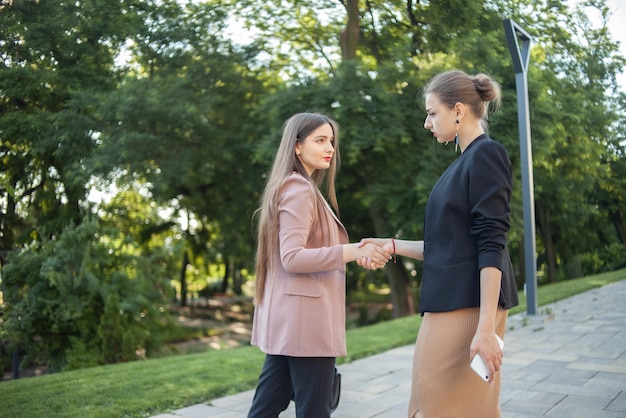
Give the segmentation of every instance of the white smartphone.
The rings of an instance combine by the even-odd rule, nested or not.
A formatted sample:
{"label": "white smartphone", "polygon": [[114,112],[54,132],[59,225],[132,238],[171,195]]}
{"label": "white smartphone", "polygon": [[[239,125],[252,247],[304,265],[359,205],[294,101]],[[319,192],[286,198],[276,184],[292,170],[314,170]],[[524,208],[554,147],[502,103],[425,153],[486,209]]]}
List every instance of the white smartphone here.
{"label": "white smartphone", "polygon": [[[489,372],[487,367],[484,361],[478,353],[473,359],[471,363],[471,368],[477,373],[479,377],[485,381],[489,381]],[[501,349],[503,349],[504,344],[500,337],[496,334],[496,338]]]}

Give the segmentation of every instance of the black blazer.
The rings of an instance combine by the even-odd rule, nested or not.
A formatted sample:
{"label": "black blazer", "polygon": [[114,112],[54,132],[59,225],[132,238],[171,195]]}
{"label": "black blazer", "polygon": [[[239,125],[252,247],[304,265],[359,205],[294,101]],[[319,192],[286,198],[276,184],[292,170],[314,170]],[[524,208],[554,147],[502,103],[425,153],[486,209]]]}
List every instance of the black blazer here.
{"label": "black blazer", "polygon": [[483,134],[474,140],[446,170],[438,180],[432,190],[427,204],[424,225],[424,257],[423,274],[420,297],[420,312],[440,312],[480,306],[480,268],[495,267],[503,271],[499,305],[506,310],[518,304],[515,278],[507,246],[507,232],[510,227],[510,201],[512,186],[512,174],[511,163],[504,146]]}

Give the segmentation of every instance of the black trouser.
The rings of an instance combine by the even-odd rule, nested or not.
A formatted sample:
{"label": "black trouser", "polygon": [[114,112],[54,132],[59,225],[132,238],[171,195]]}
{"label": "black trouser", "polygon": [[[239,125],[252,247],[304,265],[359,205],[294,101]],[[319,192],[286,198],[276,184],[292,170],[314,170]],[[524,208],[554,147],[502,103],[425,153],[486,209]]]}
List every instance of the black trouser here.
{"label": "black trouser", "polygon": [[249,413],[247,418],[275,418],[287,408],[292,397],[295,401],[297,418],[330,418],[332,388],[335,366],[335,357],[292,357],[272,355],[266,355],[264,364]]}

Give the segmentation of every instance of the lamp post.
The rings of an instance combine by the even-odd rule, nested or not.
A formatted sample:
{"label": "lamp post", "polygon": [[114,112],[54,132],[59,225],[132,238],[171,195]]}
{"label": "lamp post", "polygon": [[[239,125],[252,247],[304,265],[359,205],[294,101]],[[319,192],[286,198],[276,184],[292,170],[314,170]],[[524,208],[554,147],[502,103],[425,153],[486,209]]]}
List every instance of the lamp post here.
{"label": "lamp post", "polygon": [[530,45],[532,37],[518,25],[510,19],[504,19],[503,23],[509,49],[512,57],[513,65],[516,75],[516,90],[517,94],[520,154],[522,177],[522,187],[524,230],[524,265],[527,301],[527,315],[535,315],[537,311],[537,289],[536,266],[534,195],[530,125],[527,74],[528,65],[530,54]]}

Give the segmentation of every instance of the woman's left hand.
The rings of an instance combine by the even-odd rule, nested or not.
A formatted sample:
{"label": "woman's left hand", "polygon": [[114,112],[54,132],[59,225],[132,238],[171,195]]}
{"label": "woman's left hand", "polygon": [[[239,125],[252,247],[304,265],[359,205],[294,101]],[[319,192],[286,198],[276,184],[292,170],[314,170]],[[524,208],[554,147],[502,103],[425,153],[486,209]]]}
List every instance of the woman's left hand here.
{"label": "woman's left hand", "polygon": [[495,332],[481,332],[477,332],[472,340],[470,347],[470,362],[479,353],[486,365],[489,372],[489,383],[492,383],[496,372],[500,370],[503,360],[503,351],[500,347]]}

